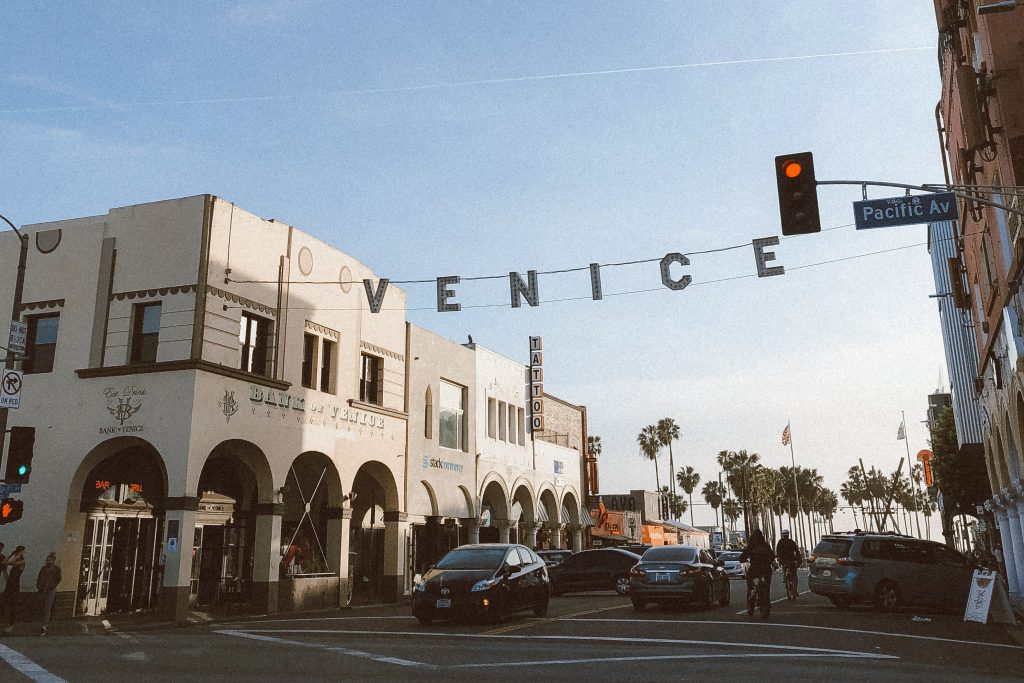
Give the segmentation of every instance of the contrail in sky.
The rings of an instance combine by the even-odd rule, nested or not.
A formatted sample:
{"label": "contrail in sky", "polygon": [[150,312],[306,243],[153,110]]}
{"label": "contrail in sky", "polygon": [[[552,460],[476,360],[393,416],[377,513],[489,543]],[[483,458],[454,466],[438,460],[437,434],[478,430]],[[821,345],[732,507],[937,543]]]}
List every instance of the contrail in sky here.
{"label": "contrail in sky", "polygon": [[[322,93],[314,96],[348,96],[411,92],[485,85],[491,85],[650,72],[762,63],[781,62],[919,51],[934,51],[934,46],[922,46],[793,56],[756,58],[628,68],[484,79],[406,86],[347,90]],[[285,95],[245,96],[235,97],[145,101],[122,103],[102,103],[82,105],[0,110],[0,113],[33,113],[182,105],[220,104],[278,101],[308,98],[315,95]]]}

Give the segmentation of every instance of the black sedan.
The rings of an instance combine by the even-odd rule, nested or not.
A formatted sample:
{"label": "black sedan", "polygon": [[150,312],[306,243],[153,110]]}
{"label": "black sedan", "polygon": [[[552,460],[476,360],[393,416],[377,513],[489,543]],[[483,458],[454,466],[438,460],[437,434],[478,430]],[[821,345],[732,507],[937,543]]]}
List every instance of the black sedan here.
{"label": "black sedan", "polygon": [[630,591],[630,570],[640,559],[640,555],[616,548],[601,548],[575,553],[557,565],[549,568],[553,593],[557,595],[568,592],[596,590],[614,590],[622,596]]}
{"label": "black sedan", "polygon": [[475,617],[496,623],[511,612],[530,610],[539,618],[547,613],[551,589],[545,564],[534,552],[523,546],[512,544],[479,544],[461,546],[449,552],[415,584],[412,605],[413,614],[421,624],[428,625],[436,619],[453,619]]}
{"label": "black sedan", "polygon": [[548,550],[540,550],[536,551],[538,556],[543,560],[549,568],[553,566],[557,565],[572,555],[573,551],[566,549],[550,549]]}
{"label": "black sedan", "polygon": [[730,599],[730,586],[729,579],[720,562],[715,562],[707,551],[693,546],[673,545],[652,548],[644,553],[640,561],[631,571],[631,584],[630,597],[635,609],[639,611],[644,610],[648,602],[691,602],[709,608],[717,601],[720,606],[728,606]]}

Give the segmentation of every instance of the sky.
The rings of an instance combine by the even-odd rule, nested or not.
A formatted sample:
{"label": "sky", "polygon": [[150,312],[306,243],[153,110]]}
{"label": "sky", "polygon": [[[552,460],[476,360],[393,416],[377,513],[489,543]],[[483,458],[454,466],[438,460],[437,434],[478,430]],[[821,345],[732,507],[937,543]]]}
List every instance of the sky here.
{"label": "sky", "polygon": [[[644,426],[672,416],[682,429],[673,449],[676,468],[691,464],[705,481],[718,477],[717,452],[746,449],[774,468],[791,462],[780,432],[791,423],[795,463],[816,468],[835,491],[857,460],[889,471],[927,445],[927,395],[948,384],[924,225],[857,232],[851,224],[860,186],[819,187],[822,233],[782,239],[772,250],[784,275],[758,279],[751,240],[780,235],[774,156],[813,150],[817,179],[933,183],[944,179],[934,113],[941,91],[932,0],[766,3],[753,0],[654,2],[335,2],[328,0],[42,3],[8,0],[2,9],[0,79],[0,212],[18,225],[105,213],[115,207],[209,192],[260,216],[281,220],[325,240],[393,280],[505,276],[455,285],[462,311],[437,313],[434,283],[409,284],[409,321],[458,341],[474,342],[527,364],[530,335],[544,337],[545,392],[587,407],[589,432],[601,437],[600,488],[607,495],[655,485],[654,465],[640,457],[635,438]],[[509,306],[508,272],[580,270],[539,276],[540,306]],[[689,253],[692,284],[679,292],[662,287],[658,261],[671,252]],[[588,264],[629,263],[602,267],[603,300],[591,300]],[[697,504],[695,523],[713,523],[713,512]],[[870,198],[899,195],[899,189],[871,188]],[[841,512],[835,527],[852,529],[853,519]],[[667,453],[660,461],[661,483],[668,483]],[[908,441],[895,439],[905,412]]]}

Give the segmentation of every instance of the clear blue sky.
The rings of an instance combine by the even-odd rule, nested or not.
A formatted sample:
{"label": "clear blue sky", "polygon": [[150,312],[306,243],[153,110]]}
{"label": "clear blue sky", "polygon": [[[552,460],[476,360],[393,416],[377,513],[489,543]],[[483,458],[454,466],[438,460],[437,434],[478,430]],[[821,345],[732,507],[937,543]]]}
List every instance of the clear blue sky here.
{"label": "clear blue sky", "polygon": [[[208,192],[318,235],[394,280],[564,269],[731,246],[780,233],[773,166],[776,154],[813,149],[819,179],[871,179],[917,183],[943,180],[933,111],[940,92],[932,1],[576,3],[523,2],[383,3],[264,0],[255,2],[73,3],[5,2],[0,30],[5,56],[0,66],[0,212],[20,224],[105,213],[111,207]],[[821,189],[823,234],[783,240],[774,250],[786,275],[722,280],[756,273],[751,249],[692,257],[692,286],[678,293],[661,288],[657,262],[604,270],[605,301],[590,301],[587,272],[540,277],[541,307],[510,309],[506,282],[459,284],[462,313],[436,313],[433,285],[408,285],[411,321],[462,342],[466,338],[526,363],[529,335],[544,336],[546,390],[588,407],[590,431],[603,439],[602,492],[654,487],[653,466],[639,458],[635,438],[642,427],[668,415],[681,425],[675,465],[692,464],[706,479],[718,476],[713,456],[722,449],[756,450],[769,466],[789,463],[779,434],[791,420],[797,463],[817,467],[835,489],[856,459],[892,470],[907,450],[895,433],[906,410],[911,454],[927,446],[926,397],[946,378],[928,257],[923,225],[857,233],[850,225],[859,187]],[[800,266],[899,247],[897,251],[808,268]],[[698,507],[697,523],[712,519]]]}

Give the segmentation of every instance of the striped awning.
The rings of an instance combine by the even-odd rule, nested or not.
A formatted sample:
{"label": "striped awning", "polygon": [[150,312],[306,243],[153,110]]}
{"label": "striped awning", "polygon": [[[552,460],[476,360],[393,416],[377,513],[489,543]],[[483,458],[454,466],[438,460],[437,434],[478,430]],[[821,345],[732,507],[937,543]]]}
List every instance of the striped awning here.
{"label": "striped awning", "polygon": [[597,526],[591,515],[589,510],[585,508],[581,508],[581,525],[588,527],[593,527]]}
{"label": "striped awning", "polygon": [[537,521],[543,523],[549,523],[550,519],[547,512],[546,508],[543,504],[537,507]]}
{"label": "striped awning", "polygon": [[572,519],[567,506],[563,505],[560,510],[560,515],[561,523],[566,524],[572,524]]}

